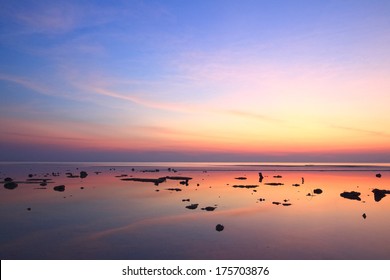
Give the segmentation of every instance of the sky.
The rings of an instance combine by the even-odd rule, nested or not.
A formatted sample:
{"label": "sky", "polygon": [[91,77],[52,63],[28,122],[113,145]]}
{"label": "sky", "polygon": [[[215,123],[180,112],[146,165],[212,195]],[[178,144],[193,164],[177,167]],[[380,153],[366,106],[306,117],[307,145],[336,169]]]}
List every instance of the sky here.
{"label": "sky", "polygon": [[390,162],[390,0],[272,1],[259,0],[225,1],[212,0],[188,1],[107,1],[103,0],[67,1],[36,0],[25,1],[0,0],[0,161],[245,161],[266,162],[271,161],[334,162]]}

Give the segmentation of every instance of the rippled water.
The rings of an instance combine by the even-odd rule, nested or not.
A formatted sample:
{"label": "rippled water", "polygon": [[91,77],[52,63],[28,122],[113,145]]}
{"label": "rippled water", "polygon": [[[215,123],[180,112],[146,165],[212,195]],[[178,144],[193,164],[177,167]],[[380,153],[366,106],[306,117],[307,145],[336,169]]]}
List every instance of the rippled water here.
{"label": "rippled water", "polygon": [[[191,163],[1,163],[0,168],[0,179],[3,183],[0,192],[0,259],[340,259],[390,259],[390,194],[379,198],[374,196],[373,189],[390,190],[390,164],[301,164]],[[126,178],[153,179],[171,177],[160,183],[122,180]],[[340,197],[341,192],[360,192],[359,200]],[[3,181],[8,177],[18,184],[13,189]],[[54,186],[65,185],[64,191],[55,191]],[[81,171],[86,171],[88,176],[83,178],[78,177]],[[223,225],[223,231],[216,231],[216,225]],[[47,186],[41,186],[42,180],[36,179],[45,179]],[[177,178],[185,176],[193,178],[188,180]],[[259,181],[259,171],[265,177]]]}

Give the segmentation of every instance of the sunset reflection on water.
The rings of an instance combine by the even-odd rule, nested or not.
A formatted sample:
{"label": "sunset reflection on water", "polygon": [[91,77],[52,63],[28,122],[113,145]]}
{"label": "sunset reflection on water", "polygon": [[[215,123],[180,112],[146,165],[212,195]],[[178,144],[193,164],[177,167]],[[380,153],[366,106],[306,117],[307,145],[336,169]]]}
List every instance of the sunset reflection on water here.
{"label": "sunset reflection on water", "polygon": [[[159,167],[159,172],[151,172],[157,167],[124,166],[110,167],[102,165],[36,166],[3,166],[0,176],[2,181],[8,176],[19,182],[18,187],[12,190],[4,188],[0,189],[0,217],[2,225],[0,232],[0,254],[2,259],[390,259],[390,223],[387,217],[390,210],[390,195],[378,201],[374,200],[373,188],[390,189],[390,173],[386,168],[380,169],[381,179],[375,176],[378,172],[375,168],[356,171],[350,170],[315,171],[308,169],[283,171],[257,167],[220,168],[177,166],[177,172],[170,171],[164,166]],[[159,178],[168,176],[181,176],[192,177],[187,186],[179,180],[170,180],[156,185],[151,182],[123,181],[122,178]],[[34,178],[49,178],[53,180],[45,188],[35,184],[27,184],[28,174],[32,174]],[[346,191],[360,192],[361,201],[342,198],[340,194]],[[89,172],[86,178],[67,178],[66,171],[77,175],[81,170]],[[53,186],[65,185],[65,192],[54,191]],[[216,231],[216,224],[222,224],[225,229],[220,232]],[[52,170],[60,172],[60,176],[51,177]],[[199,204],[196,209],[185,208],[192,204]],[[201,210],[207,207],[216,207],[214,211]],[[259,171],[265,176],[259,183]],[[323,193],[315,194],[314,189],[321,189]],[[266,183],[279,183],[284,184],[275,186]]]}

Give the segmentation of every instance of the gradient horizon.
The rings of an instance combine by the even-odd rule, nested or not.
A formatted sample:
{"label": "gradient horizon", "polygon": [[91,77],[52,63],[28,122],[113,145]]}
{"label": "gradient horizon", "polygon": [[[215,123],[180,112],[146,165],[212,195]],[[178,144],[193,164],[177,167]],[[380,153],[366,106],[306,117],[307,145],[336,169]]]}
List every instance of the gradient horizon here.
{"label": "gradient horizon", "polygon": [[0,161],[259,161],[390,162],[390,1],[241,1],[97,1],[3,1],[0,10]]}

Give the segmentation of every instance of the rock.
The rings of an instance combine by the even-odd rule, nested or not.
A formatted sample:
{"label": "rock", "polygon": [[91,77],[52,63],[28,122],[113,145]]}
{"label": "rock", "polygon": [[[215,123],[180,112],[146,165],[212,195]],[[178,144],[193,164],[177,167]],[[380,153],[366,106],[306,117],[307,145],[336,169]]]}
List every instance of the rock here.
{"label": "rock", "polygon": [[344,192],[340,194],[340,196],[347,199],[356,200],[360,201],[361,199],[360,197],[361,193],[359,192],[352,191],[350,192]]}
{"label": "rock", "polygon": [[321,189],[317,188],[318,189],[314,189],[313,193],[318,194],[324,193],[323,192]]}
{"label": "rock", "polygon": [[33,177],[33,174],[29,174],[28,177],[31,178]]}
{"label": "rock", "polygon": [[280,175],[276,175],[272,177],[276,178],[282,178],[282,176]]}
{"label": "rock", "polygon": [[291,206],[293,204],[289,203],[284,203],[281,205],[286,206]]}
{"label": "rock", "polygon": [[209,207],[201,208],[201,210],[209,211],[213,211],[217,208],[215,207],[207,206]]}
{"label": "rock", "polygon": [[4,179],[4,182],[11,182],[14,180],[12,178],[8,177]]}
{"label": "rock", "polygon": [[259,173],[259,182],[261,183],[263,181],[264,177],[260,171]]}
{"label": "rock", "polygon": [[385,190],[375,189],[371,191],[374,193],[374,199],[377,203],[378,202],[388,194],[390,194],[390,191],[389,190]]}
{"label": "rock", "polygon": [[88,173],[84,171],[81,171],[80,174],[80,178],[86,178],[88,175]]}
{"label": "rock", "polygon": [[366,218],[367,217],[365,213],[364,212],[362,216],[365,220]]}
{"label": "rock", "polygon": [[27,211],[31,211],[31,210],[30,206],[28,209],[27,207]]}
{"label": "rock", "polygon": [[191,200],[189,199],[182,199],[182,202],[187,202],[185,201],[189,202]]}
{"label": "rock", "polygon": [[280,186],[285,184],[281,183],[276,183],[270,182],[272,183],[265,183],[265,185],[276,186]]}
{"label": "rock", "polygon": [[246,189],[256,188],[259,186],[257,185],[234,185],[231,187],[236,188],[248,188]]}
{"label": "rock", "polygon": [[234,179],[239,180],[245,180],[248,178],[244,177],[237,177]]}
{"label": "rock", "polygon": [[155,184],[156,186],[166,181],[166,177],[161,177],[156,179],[150,178],[123,178],[120,180],[124,181],[128,181],[145,182],[151,182]]}
{"label": "rock", "polygon": [[272,204],[278,205],[282,204],[279,202],[272,202]]}
{"label": "rock", "polygon": [[18,187],[18,184],[17,183],[12,181],[9,181],[4,184],[4,188],[11,190],[12,190]]}
{"label": "rock", "polygon": [[169,188],[165,190],[180,192],[178,191],[182,191],[182,189],[178,188]]}
{"label": "rock", "polygon": [[383,176],[379,173],[377,174],[376,175],[377,178],[381,178]]}
{"label": "rock", "polygon": [[220,232],[224,230],[224,226],[220,224],[217,224],[216,227],[216,231]]}
{"label": "rock", "polygon": [[63,192],[65,191],[65,186],[63,185],[58,185],[60,186],[56,186],[52,189],[54,189],[54,191]]}
{"label": "rock", "polygon": [[301,184],[304,184],[304,177],[302,177],[301,180]]}
{"label": "rock", "polygon": [[85,189],[83,188],[85,187],[80,187],[81,190]]}
{"label": "rock", "polygon": [[262,198],[257,199],[261,202],[266,201],[264,200],[266,199]]}
{"label": "rock", "polygon": [[299,185],[301,184],[292,184],[292,186],[297,187],[301,186]]}
{"label": "rock", "polygon": [[199,204],[192,204],[187,206],[186,207],[186,208],[192,210],[197,209],[197,208]]}

